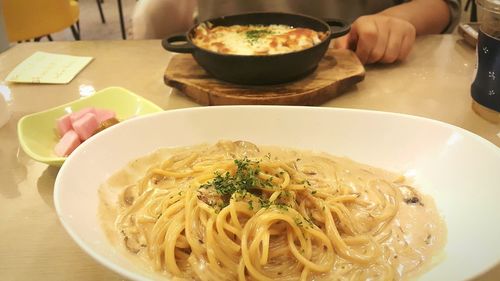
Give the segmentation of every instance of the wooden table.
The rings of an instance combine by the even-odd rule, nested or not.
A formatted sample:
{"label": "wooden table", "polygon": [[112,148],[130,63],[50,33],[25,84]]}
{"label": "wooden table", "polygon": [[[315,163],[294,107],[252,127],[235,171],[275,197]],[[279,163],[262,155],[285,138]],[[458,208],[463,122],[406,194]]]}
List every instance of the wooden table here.
{"label": "wooden table", "polygon": [[[95,41],[32,43],[20,44],[0,55],[0,79],[4,79],[15,66],[35,51],[43,51],[76,55],[92,56],[96,59],[68,85],[8,85],[0,82],[0,92],[11,98],[10,107],[12,114],[10,121],[0,130],[0,280],[122,280],[122,278],[99,264],[84,253],[70,238],[63,229],[54,210],[53,197],[53,186],[58,169],[33,161],[20,149],[16,129],[17,121],[24,115],[43,110],[77,99],[86,93],[112,86],[124,87],[149,99],[165,109],[199,106],[163,84],[163,72],[172,55],[162,50],[159,41]],[[323,106],[369,109],[405,113],[437,119],[469,130],[487,139],[500,147],[500,126],[485,121],[471,110],[470,86],[475,62],[475,52],[454,35],[439,35],[419,38],[409,59],[402,64],[372,66],[368,67],[365,80],[341,96],[329,102]],[[500,265],[476,279],[483,281],[500,279]]]}

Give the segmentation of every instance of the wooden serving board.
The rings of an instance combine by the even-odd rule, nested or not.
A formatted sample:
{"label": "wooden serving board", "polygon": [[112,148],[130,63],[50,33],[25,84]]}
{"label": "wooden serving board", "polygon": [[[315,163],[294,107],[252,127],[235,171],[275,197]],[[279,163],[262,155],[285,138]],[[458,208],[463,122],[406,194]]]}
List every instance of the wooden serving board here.
{"label": "wooden serving board", "polygon": [[164,80],[167,85],[177,89],[201,105],[241,105],[245,104],[276,105],[319,105],[341,94],[345,89],[364,79],[365,71],[363,66],[353,52],[349,50],[329,49],[315,71],[306,77],[296,81],[288,83],[273,85],[257,86],[239,85],[217,80],[211,76],[197,64],[190,54],[183,54],[175,55],[171,60],[165,72]]}

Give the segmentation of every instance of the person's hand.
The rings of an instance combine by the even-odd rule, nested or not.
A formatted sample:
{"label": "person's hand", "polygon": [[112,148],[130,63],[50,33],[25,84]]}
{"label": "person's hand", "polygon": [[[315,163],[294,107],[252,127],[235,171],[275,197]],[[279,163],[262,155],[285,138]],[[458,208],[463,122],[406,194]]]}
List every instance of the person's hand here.
{"label": "person's hand", "polygon": [[416,37],[416,29],[412,24],[404,20],[394,17],[381,14],[362,16],[353,22],[350,33],[334,41],[335,48],[348,48],[354,50],[362,63],[367,64],[378,62],[387,63],[392,63],[398,60],[404,60],[409,54]]}

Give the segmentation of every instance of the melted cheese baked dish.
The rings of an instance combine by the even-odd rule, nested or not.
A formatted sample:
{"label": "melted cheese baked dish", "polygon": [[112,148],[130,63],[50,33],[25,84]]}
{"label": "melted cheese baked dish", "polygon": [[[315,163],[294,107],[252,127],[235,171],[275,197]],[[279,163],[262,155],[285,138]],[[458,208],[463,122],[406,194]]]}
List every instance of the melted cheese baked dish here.
{"label": "melted cheese baked dish", "polygon": [[327,36],[325,32],[319,32],[306,28],[296,28],[285,25],[243,25],[221,26],[214,27],[204,24],[200,24],[195,30],[193,43],[199,47],[215,52],[224,54],[245,55],[270,55],[287,53],[306,49],[318,44]]}

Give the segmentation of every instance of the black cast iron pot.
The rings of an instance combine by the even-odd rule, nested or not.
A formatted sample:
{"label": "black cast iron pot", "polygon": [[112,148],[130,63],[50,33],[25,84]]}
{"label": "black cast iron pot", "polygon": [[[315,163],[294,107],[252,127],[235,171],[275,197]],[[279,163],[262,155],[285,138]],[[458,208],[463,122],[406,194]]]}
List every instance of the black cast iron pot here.
{"label": "black cast iron pot", "polygon": [[303,77],[314,71],[327,49],[331,39],[339,37],[348,33],[351,25],[341,20],[331,20],[325,21],[312,17],[303,15],[282,13],[249,13],[222,17],[205,21],[217,26],[246,25],[262,25],[281,24],[296,27],[308,28],[321,32],[326,32],[327,36],[318,44],[306,49],[290,53],[271,55],[243,55],[221,54],[197,47],[192,40],[197,25],[191,28],[186,34],[170,36],[162,41],[162,46],[169,51],[181,53],[191,53],[200,66],[213,76],[218,79],[238,84],[255,85],[277,84],[292,81]]}

